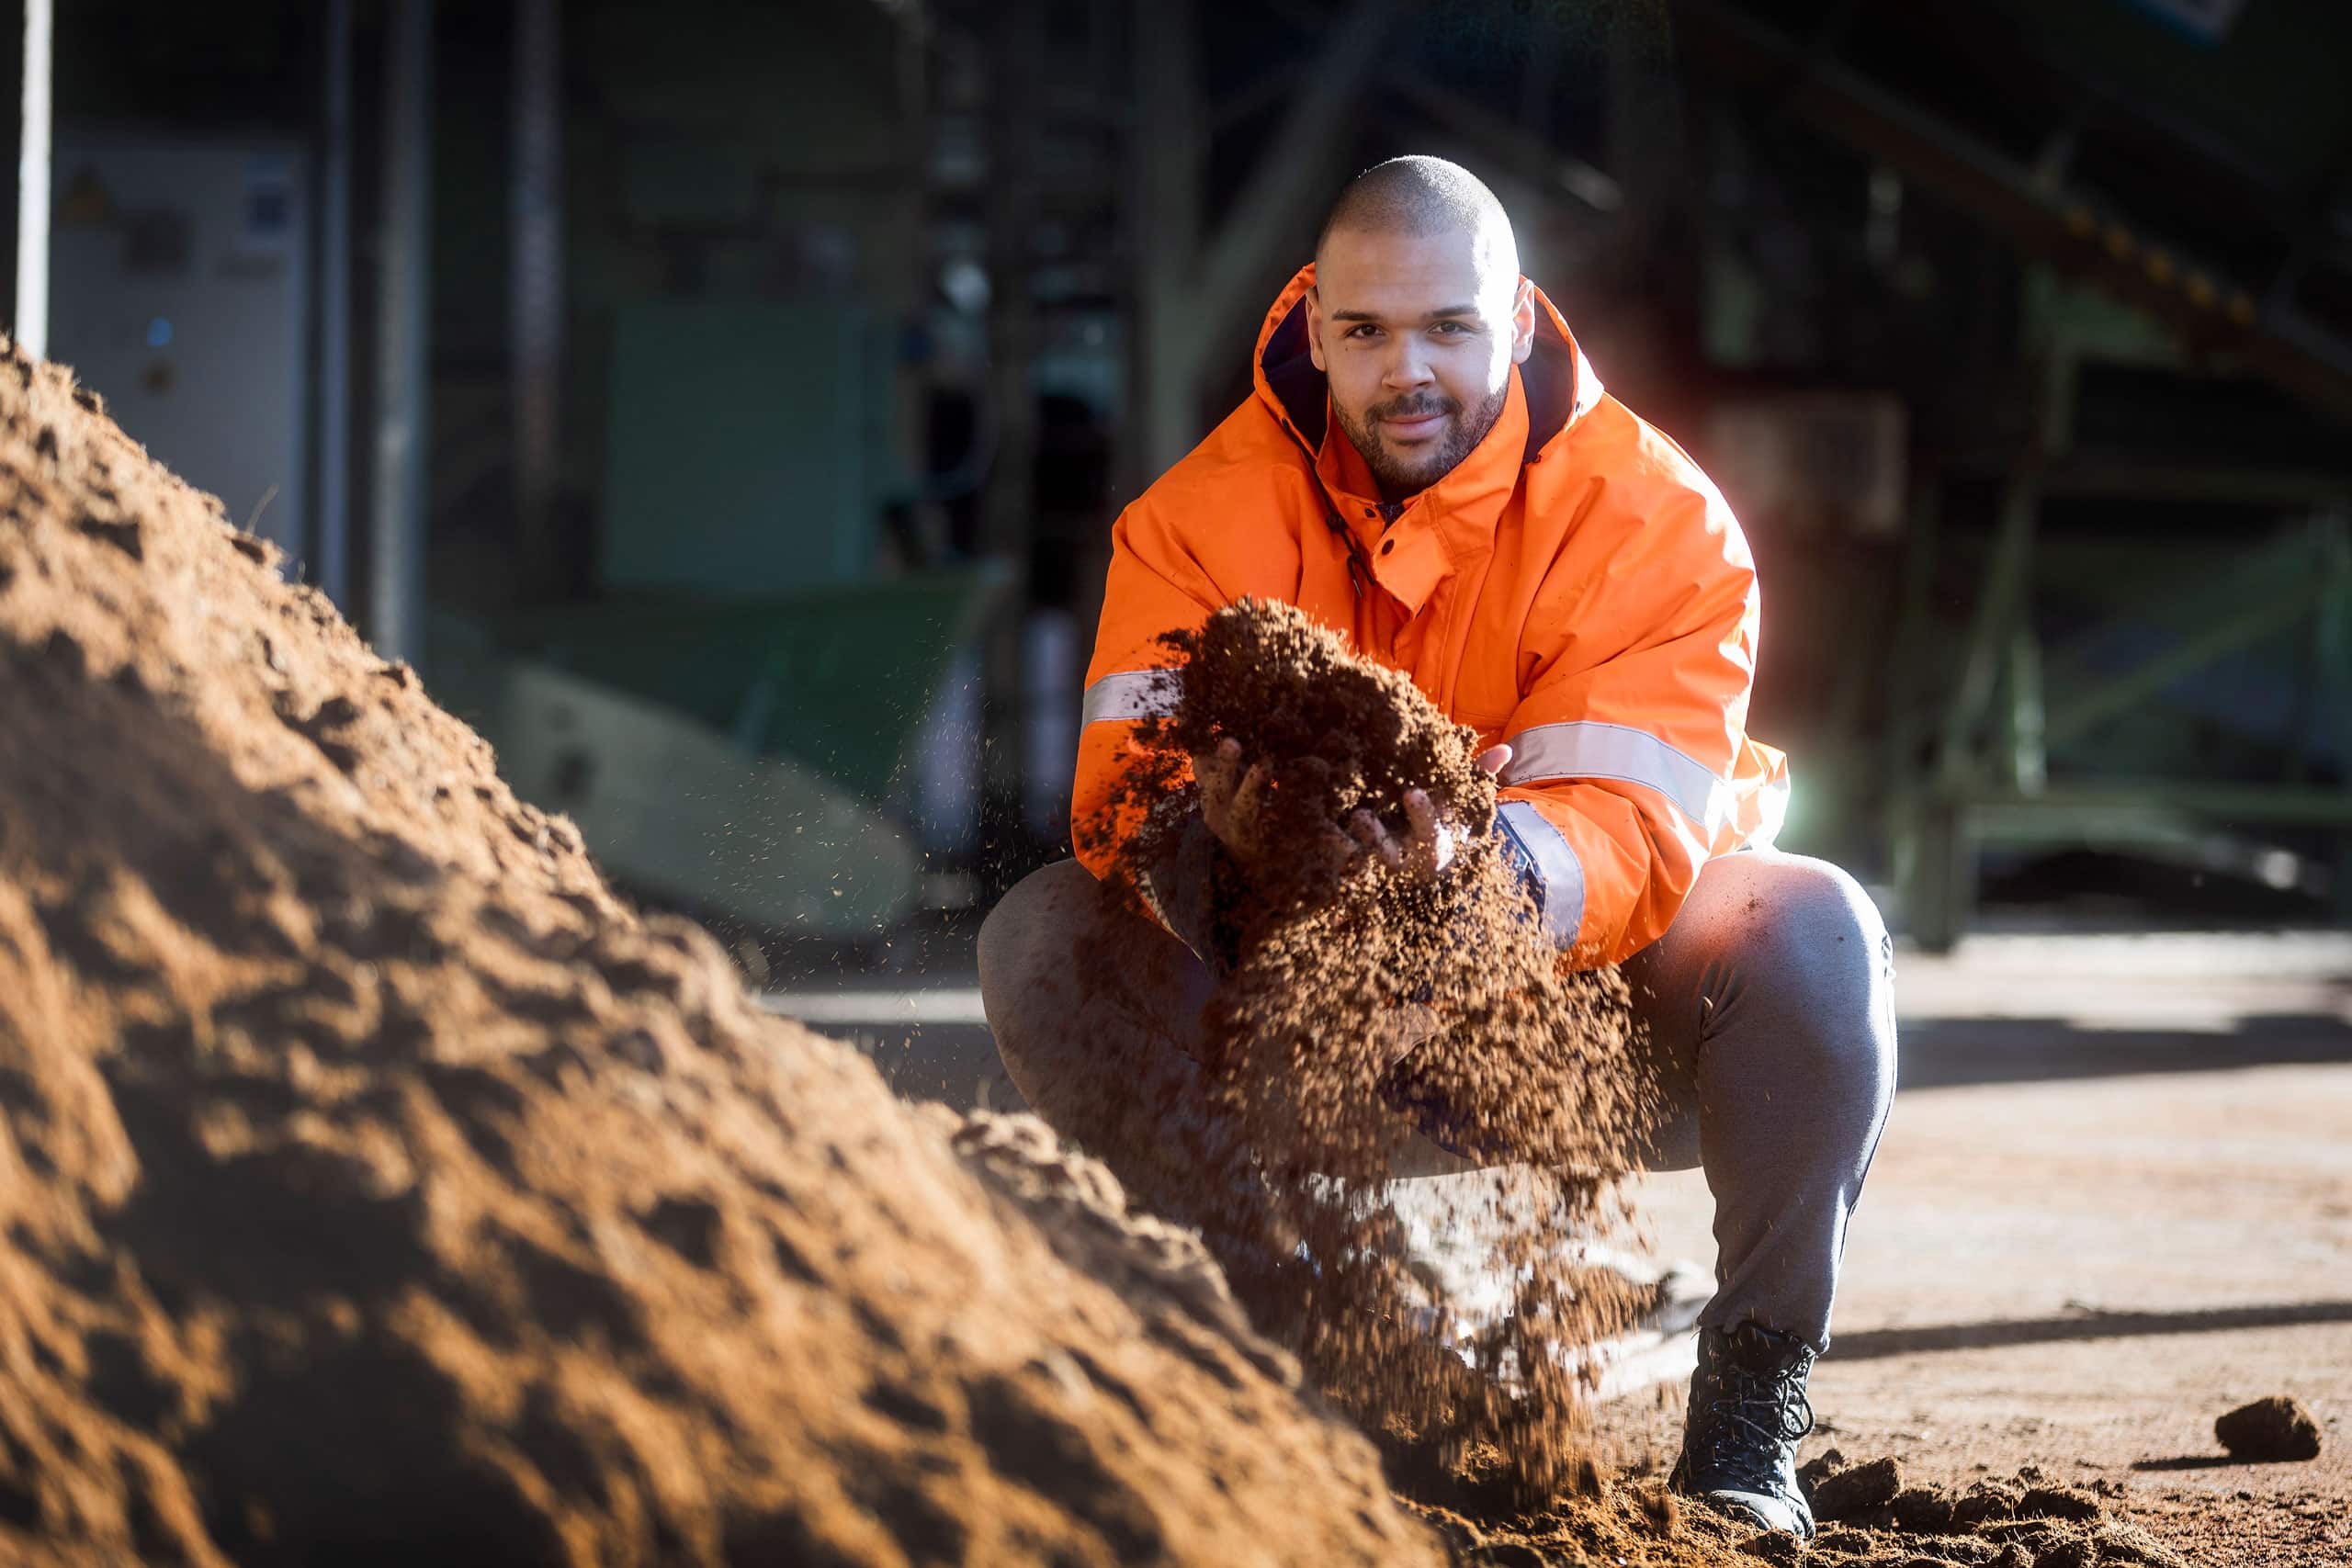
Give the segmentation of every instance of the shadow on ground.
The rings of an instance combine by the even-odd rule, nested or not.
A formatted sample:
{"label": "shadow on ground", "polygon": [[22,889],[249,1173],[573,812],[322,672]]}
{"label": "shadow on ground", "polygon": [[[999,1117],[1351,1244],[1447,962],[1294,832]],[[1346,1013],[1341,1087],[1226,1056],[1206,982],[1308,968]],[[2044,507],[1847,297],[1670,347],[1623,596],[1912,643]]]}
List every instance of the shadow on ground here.
{"label": "shadow on ground", "polygon": [[2154,1313],[2086,1312],[2032,1319],[2001,1320],[1839,1333],[1823,1358],[1842,1362],[1933,1352],[2081,1340],[2270,1328],[2352,1322],[2352,1301],[2316,1302]]}
{"label": "shadow on ground", "polygon": [[2352,1027],[2340,1016],[2308,1012],[2247,1016],[2230,1031],[2086,1027],[2060,1017],[1899,1020],[1900,1086],[1910,1090],[1984,1084],[2109,1077],[2131,1074],[2208,1071],[2278,1065],[2352,1063]]}

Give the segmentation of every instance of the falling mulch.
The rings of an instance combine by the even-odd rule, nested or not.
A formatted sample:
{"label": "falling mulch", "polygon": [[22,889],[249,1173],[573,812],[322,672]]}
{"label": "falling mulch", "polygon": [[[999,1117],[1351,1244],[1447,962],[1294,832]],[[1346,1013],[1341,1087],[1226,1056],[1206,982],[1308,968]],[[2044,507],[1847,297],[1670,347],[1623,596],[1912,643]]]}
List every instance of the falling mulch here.
{"label": "falling mulch", "polygon": [[571,826],[515,799],[482,740],[433,704],[409,668],[376,658],[316,591],[280,581],[266,547],[148,458],[60,368],[0,351],[0,1557],[25,1562],[902,1563],[910,1561],[1435,1562],[1435,1540],[1390,1503],[1373,1446],[1303,1392],[1295,1360],[1250,1329],[1193,1235],[1128,1212],[1117,1182],[1027,1119],[960,1119],[899,1105],[857,1053],[759,1012],[713,940],[687,922],[636,915],[610,895]]}
{"label": "falling mulch", "polygon": [[2215,1438],[2234,1460],[2257,1462],[2301,1461],[2318,1458],[2322,1449],[2319,1425],[2297,1400],[2286,1395],[2272,1395],[2233,1409],[2215,1420]]}
{"label": "falling mulch", "polygon": [[[1305,852],[1273,856],[1250,875],[1220,856],[1207,937],[1220,976],[1204,1022],[1204,1111],[1224,1132],[1166,1184],[1137,1198],[1201,1226],[1258,1322],[1301,1353],[1317,1382],[1399,1452],[1432,1448],[1459,1462],[1483,1444],[1526,1497],[1555,1495],[1578,1473],[1589,1368],[1581,1352],[1626,1325],[1639,1307],[1613,1275],[1577,1266],[1577,1239],[1596,1230],[1652,1108],[1634,1068],[1622,979],[1562,969],[1517,872],[1488,829],[1498,809],[1494,780],[1476,765],[1473,733],[1451,723],[1405,675],[1361,657],[1290,605],[1246,600],[1168,639],[1181,664],[1181,698],[1169,716],[1140,725],[1126,777],[1094,832],[1134,827],[1115,850],[1131,884],[1179,850],[1199,800],[1191,761],[1229,739],[1267,772],[1261,821],[1266,841],[1306,847],[1363,810],[1405,831],[1404,792],[1417,786],[1470,835],[1448,873],[1426,881],[1391,872],[1368,854],[1341,864]],[[1524,1169],[1532,1187],[1479,1225],[1498,1238],[1493,1267],[1519,1285],[1501,1322],[1474,1321],[1412,1262],[1390,1200],[1391,1156],[1416,1135]]]}

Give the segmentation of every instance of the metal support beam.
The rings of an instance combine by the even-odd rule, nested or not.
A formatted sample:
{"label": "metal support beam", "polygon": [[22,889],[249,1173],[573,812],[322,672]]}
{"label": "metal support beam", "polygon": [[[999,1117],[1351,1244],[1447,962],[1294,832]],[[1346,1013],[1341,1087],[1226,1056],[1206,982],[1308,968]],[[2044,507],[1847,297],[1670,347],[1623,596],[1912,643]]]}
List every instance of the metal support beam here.
{"label": "metal support beam", "polygon": [[427,345],[430,274],[432,0],[394,0],[390,9],[375,354],[377,369],[368,631],[378,652],[386,658],[417,660],[422,653],[428,451]]}
{"label": "metal support beam", "polygon": [[[1038,422],[1035,369],[1039,328],[1034,276],[1048,36],[1046,0],[1005,0],[994,10],[991,48],[986,225],[989,281],[989,393],[997,434],[981,507],[979,536],[982,553],[1011,567],[1016,602],[1026,604],[1035,525],[1035,509]],[[981,789],[986,798],[1018,801],[1023,795],[1025,718],[1022,705],[1021,625],[1015,615],[998,615],[982,633]]]}
{"label": "metal support beam", "polygon": [[1439,125],[1478,145],[1498,163],[1543,190],[1563,194],[1594,213],[1613,214],[1624,207],[1624,196],[1617,179],[1589,164],[1562,152],[1546,139],[1526,130],[1478,102],[1417,72],[1395,67],[1383,73],[1383,82]]}
{"label": "metal support beam", "polygon": [[[2323,600],[2313,626],[2317,668],[2317,715],[2334,729],[2332,737],[2312,736],[2316,743],[2332,738],[2339,759],[2338,792],[2347,803],[2352,803],[2352,560],[2348,560],[2346,537],[2339,526],[2331,564],[2332,592]],[[2352,923],[2352,830],[2337,838],[2334,861],[2333,901],[2338,920]]]}
{"label": "metal support beam", "polygon": [[32,359],[45,358],[48,326],[52,102],[51,97],[53,16],[51,0],[26,0],[24,32],[17,266],[14,333],[17,345]]}
{"label": "metal support beam", "polygon": [[1137,491],[1183,456],[1200,438],[1195,349],[1188,340],[1199,330],[1190,310],[1189,277],[1200,243],[1203,167],[1208,137],[1201,118],[1195,8],[1191,0],[1140,0],[1132,12],[1133,79],[1136,84],[1139,125],[1134,142],[1136,198],[1133,211],[1139,343],[1134,378],[1139,436],[1130,484]]}
{"label": "metal support beam", "polygon": [[2183,676],[2310,615],[2331,588],[2326,577],[2315,575],[2290,593],[2217,618],[2124,674],[2082,692],[2056,705],[2048,716],[2047,739],[2052,747],[2064,746],[2109,719],[2137,707]]}
{"label": "metal support beam", "polygon": [[2029,797],[2006,789],[1985,788],[1966,794],[1962,803],[1983,812],[2029,811],[2035,822],[2055,826],[2070,814],[2093,826],[2105,818],[2154,808],[2177,811],[2244,827],[2256,824],[2307,825],[2352,831],[2352,791],[2328,787],[2298,787],[2271,784],[2236,784],[2167,777],[2109,779],[2094,785],[2052,785],[2041,795]]}
{"label": "metal support beam", "polygon": [[1838,62],[1811,57],[1804,45],[1751,19],[1721,0],[1674,0],[1686,37],[1724,76],[1770,94],[1817,130],[1871,155],[1939,193],[2027,253],[2083,276],[2111,296],[2139,307],[2202,347],[2229,352],[2255,374],[2338,414],[2352,413],[2352,344],[2289,308],[2260,308],[2242,292],[2203,277],[2198,289],[2185,269],[2160,280],[2144,264],[2149,237],[2099,220],[2089,207],[2056,197],[2037,184],[2033,170],[1922,110]]}
{"label": "metal support beam", "polygon": [[553,578],[565,304],[562,243],[562,114],[558,0],[514,0],[510,219],[512,229],[510,323],[514,498],[520,576],[526,583],[547,583]]}
{"label": "metal support beam", "polygon": [[1314,199],[1331,181],[1334,164],[1355,133],[1357,103],[1369,86],[1400,8],[1398,0],[1362,0],[1332,27],[1330,40],[1290,112],[1256,164],[1228,214],[1201,255],[1186,311],[1192,324],[1182,381],[1195,387],[1211,356],[1232,352],[1224,329],[1248,319],[1285,247],[1293,244]]}
{"label": "metal support beam", "polygon": [[312,564],[313,581],[348,615],[354,611],[350,596],[351,214],[353,119],[353,0],[328,0],[325,20],[325,48],[319,214],[319,326],[316,370],[317,449],[317,521]]}
{"label": "metal support beam", "polygon": [[2024,453],[2005,493],[1993,552],[1972,622],[1960,679],[1945,715],[1939,754],[1939,773],[1947,788],[1964,785],[1980,773],[1975,748],[1976,731],[1990,712],[2010,633],[2025,605],[2032,572],[2033,547],[2039,524],[2041,473],[2044,459],[2038,441]]}

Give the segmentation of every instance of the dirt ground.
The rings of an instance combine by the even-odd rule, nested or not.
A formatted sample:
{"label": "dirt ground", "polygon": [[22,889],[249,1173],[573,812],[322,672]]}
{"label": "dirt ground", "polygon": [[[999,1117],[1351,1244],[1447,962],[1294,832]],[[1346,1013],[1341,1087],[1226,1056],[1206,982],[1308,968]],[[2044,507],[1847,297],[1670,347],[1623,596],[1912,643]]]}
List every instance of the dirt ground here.
{"label": "dirt ground", "polygon": [[[2352,948],[2335,938],[1996,938],[1958,961],[1906,960],[1897,985],[1909,997],[1905,1058],[1943,1086],[1903,1090],[1851,1235],[1833,1345],[1812,1382],[1818,1426],[1804,1454],[1899,1455],[1910,1475],[1950,1485],[2036,1463],[2056,1480],[2121,1487],[2109,1505],[2196,1562],[2305,1568],[2352,1563]],[[2296,1396],[2321,1423],[2323,1453],[2312,1462],[2230,1463],[2213,1437],[2216,1416],[2271,1393]],[[1666,1251],[1709,1258],[1707,1192],[1696,1173],[1646,1179],[1639,1198]],[[1653,1398],[1618,1408],[1604,1422],[1612,1458],[1638,1471],[1670,1457],[1680,1401]],[[1951,1082],[2007,1071],[2012,1081]]]}

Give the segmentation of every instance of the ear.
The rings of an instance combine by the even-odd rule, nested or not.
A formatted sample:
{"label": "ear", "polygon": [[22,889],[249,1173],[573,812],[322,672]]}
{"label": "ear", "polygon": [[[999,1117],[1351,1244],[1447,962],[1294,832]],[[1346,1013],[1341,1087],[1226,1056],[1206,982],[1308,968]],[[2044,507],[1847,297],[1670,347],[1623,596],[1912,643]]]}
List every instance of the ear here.
{"label": "ear", "polygon": [[1532,353],[1536,313],[1533,286],[1530,280],[1521,276],[1517,286],[1513,314],[1514,333],[1511,356],[1514,364],[1524,364]]}
{"label": "ear", "polygon": [[1319,290],[1311,286],[1305,297],[1307,317],[1306,322],[1311,360],[1317,370],[1329,373],[1323,345],[1323,322],[1319,304]]}

